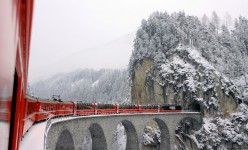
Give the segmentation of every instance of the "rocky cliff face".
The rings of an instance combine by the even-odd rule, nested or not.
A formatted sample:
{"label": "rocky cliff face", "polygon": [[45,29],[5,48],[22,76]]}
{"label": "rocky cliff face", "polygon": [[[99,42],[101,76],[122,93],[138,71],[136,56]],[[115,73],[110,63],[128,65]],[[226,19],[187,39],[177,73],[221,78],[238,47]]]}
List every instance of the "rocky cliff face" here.
{"label": "rocky cliff face", "polygon": [[182,105],[185,110],[201,110],[207,116],[215,116],[216,113],[221,111],[224,116],[228,116],[232,113],[235,112],[238,106],[238,97],[236,89],[229,79],[217,71],[209,62],[204,59],[196,49],[182,46],[173,49],[173,54],[167,57],[166,63],[157,66],[156,61],[149,58],[145,58],[137,63],[134,67],[134,75],[132,81],[132,85],[131,94],[133,103],[146,104],[175,104]]}
{"label": "rocky cliff face", "polygon": [[[198,131],[194,131],[190,122],[183,122],[179,124],[175,133],[177,141],[175,147],[179,149],[227,149],[232,148],[242,149],[247,148],[248,140],[248,111],[247,102],[248,98],[244,94],[246,83],[238,84],[246,79],[247,70],[246,60],[248,60],[248,47],[242,47],[247,39],[242,39],[244,43],[240,45],[239,38],[240,33],[248,32],[248,22],[245,18],[240,18],[240,25],[230,34],[224,26],[221,33],[210,24],[209,26],[203,25],[199,22],[197,17],[187,16],[181,12],[170,15],[166,13],[157,13],[151,15],[147,21],[143,20],[141,26],[137,32],[134,44],[134,49],[129,66],[129,72],[131,91],[131,98],[134,103],[143,104],[173,104],[182,105],[184,110],[193,110],[202,112],[203,116],[203,125]],[[238,27],[242,25],[242,30]]]}
{"label": "rocky cliff face", "polygon": [[[204,117],[203,122],[203,127],[198,131],[186,131],[184,124],[178,126],[177,142],[176,144],[178,148],[187,149],[209,149],[222,147],[223,148],[245,148],[246,144],[244,141],[248,142],[246,133],[248,128],[246,123],[248,118],[248,107],[243,102],[240,106],[240,100],[234,84],[226,77],[220,73],[202,57],[199,54],[197,50],[187,47],[179,47],[174,50],[174,54],[170,57],[166,63],[160,66],[160,69],[156,68],[153,60],[146,58],[142,61],[136,64],[134,71],[134,75],[131,92],[133,102],[141,104],[173,104],[182,105],[185,110],[190,110],[201,111]],[[244,138],[239,137],[244,134],[246,134]]]}

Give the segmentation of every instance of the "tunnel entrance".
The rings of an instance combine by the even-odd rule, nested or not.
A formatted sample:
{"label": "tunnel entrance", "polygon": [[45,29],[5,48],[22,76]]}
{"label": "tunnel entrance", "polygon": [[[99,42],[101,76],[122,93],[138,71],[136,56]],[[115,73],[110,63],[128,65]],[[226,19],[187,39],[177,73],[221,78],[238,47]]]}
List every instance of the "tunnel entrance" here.
{"label": "tunnel entrance", "polygon": [[200,112],[202,111],[202,108],[200,103],[195,101],[195,103],[194,101],[191,105],[191,109],[195,111]]}
{"label": "tunnel entrance", "polygon": [[196,102],[193,106],[193,110],[198,111],[200,112],[201,110],[201,108],[199,104],[197,103]]}
{"label": "tunnel entrance", "polygon": [[106,139],[103,131],[100,125],[96,123],[95,123],[91,124],[91,125],[89,129],[91,135],[92,141],[92,150],[107,150],[107,148]]}
{"label": "tunnel entrance", "polygon": [[68,130],[64,130],[60,135],[57,142],[56,146],[56,150],[75,150],[74,143],[73,139],[69,131]]}

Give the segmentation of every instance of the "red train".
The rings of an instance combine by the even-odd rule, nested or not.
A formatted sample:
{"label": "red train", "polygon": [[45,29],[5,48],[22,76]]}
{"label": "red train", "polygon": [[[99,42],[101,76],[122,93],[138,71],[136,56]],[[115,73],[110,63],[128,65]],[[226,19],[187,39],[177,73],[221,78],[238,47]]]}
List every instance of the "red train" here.
{"label": "red train", "polygon": [[178,105],[145,105],[123,104],[103,104],[91,103],[75,102],[77,103],[71,102],[65,102],[54,100],[43,100],[27,96],[26,97],[26,104],[27,110],[26,110],[24,127],[23,134],[31,127],[34,122],[38,122],[39,121],[48,119],[53,116],[74,115],[86,115],[109,114],[132,113],[149,113],[176,112],[180,112],[182,111],[182,107]]}

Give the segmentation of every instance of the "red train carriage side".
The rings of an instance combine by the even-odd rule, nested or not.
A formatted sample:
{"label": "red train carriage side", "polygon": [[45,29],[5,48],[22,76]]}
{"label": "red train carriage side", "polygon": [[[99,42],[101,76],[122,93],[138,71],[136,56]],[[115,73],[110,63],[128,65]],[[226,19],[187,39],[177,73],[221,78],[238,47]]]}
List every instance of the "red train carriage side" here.
{"label": "red train carriage side", "polygon": [[23,135],[33,124],[34,123],[40,121],[45,120],[57,115],[57,116],[64,115],[70,115],[74,114],[74,103],[70,102],[60,102],[52,100],[39,99],[32,97],[26,96],[26,112],[24,122],[24,126]]}
{"label": "red train carriage side", "polygon": [[26,104],[26,108],[27,108],[25,113],[24,124],[23,134],[31,127],[36,120],[36,114],[38,111],[38,104],[37,102],[38,100],[34,98],[28,97],[25,98]]}
{"label": "red train carriage side", "polygon": [[64,101],[62,102],[58,102],[57,105],[56,115],[73,115],[74,113],[74,107],[75,107],[73,102],[69,102],[68,100],[68,102]]}
{"label": "red train carriage side", "polygon": [[96,112],[96,104],[92,103],[86,103],[80,102],[76,102],[75,105],[75,114],[80,115],[88,115],[95,114]]}
{"label": "red train carriage side", "polygon": [[159,105],[139,105],[139,107],[138,111],[141,113],[156,113],[160,112],[159,107]]}
{"label": "red train carriage side", "polygon": [[117,113],[117,105],[113,104],[97,104],[96,106],[96,110],[97,110],[95,114],[112,114]]}
{"label": "red train carriage side", "polygon": [[119,107],[119,113],[138,113],[139,111],[139,106],[138,105],[130,104],[120,104]]}
{"label": "red train carriage side", "polygon": [[57,106],[59,103],[60,102],[50,100],[46,100],[38,99],[37,105],[38,103],[38,109],[36,113],[36,121],[38,121],[45,120],[53,116],[57,115]]}

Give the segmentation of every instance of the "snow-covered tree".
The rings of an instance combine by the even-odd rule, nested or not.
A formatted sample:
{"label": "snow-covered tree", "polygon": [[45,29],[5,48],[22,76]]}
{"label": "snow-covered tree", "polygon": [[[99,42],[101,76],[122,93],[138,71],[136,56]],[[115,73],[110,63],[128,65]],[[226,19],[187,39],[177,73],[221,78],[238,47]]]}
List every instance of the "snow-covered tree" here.
{"label": "snow-covered tree", "polygon": [[96,71],[89,69],[79,70],[65,74],[57,74],[52,77],[42,81],[32,84],[31,88],[34,93],[37,97],[48,99],[52,97],[52,95],[60,95],[62,100],[69,101],[74,101],[78,100],[86,102],[94,102],[109,103],[122,102],[127,101],[128,89],[128,75],[126,70],[108,70],[104,69]]}
{"label": "snow-covered tree", "polygon": [[216,30],[217,33],[220,27],[220,19],[216,12],[214,10],[212,13],[211,22],[214,26]]}

